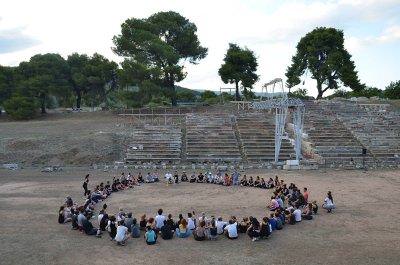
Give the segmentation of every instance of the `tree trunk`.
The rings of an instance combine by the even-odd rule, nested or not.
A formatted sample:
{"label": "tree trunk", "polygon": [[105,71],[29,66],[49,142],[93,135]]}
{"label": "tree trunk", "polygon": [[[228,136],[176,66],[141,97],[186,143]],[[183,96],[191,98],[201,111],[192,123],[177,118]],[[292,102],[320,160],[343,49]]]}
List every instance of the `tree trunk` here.
{"label": "tree trunk", "polygon": [[317,86],[318,94],[316,99],[322,99],[323,92],[322,87],[322,82],[318,80],[317,81]]}
{"label": "tree trunk", "polygon": [[46,110],[45,105],[42,101],[41,106],[41,114],[46,114]]}
{"label": "tree trunk", "polygon": [[41,114],[46,114],[46,98],[44,94],[43,94],[39,97],[41,98],[40,102],[41,100]]}
{"label": "tree trunk", "polygon": [[235,95],[236,101],[240,101],[239,86],[239,81],[235,81],[236,91]]}
{"label": "tree trunk", "polygon": [[81,95],[82,97],[81,92],[80,90],[78,93],[77,91],[76,106],[78,110],[81,106]]}
{"label": "tree trunk", "polygon": [[171,88],[170,88],[172,92],[171,95],[171,100],[172,106],[177,106],[176,90],[174,84],[174,82],[172,82],[172,84]]}

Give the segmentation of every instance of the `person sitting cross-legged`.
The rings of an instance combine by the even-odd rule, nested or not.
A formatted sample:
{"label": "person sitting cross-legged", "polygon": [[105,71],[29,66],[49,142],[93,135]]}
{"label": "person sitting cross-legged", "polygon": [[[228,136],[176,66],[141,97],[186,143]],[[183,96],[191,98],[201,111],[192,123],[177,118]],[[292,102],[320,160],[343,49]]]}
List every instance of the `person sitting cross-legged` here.
{"label": "person sitting cross-legged", "polygon": [[118,224],[117,230],[115,238],[115,242],[116,241],[118,245],[120,245],[124,246],[129,236],[128,237],[129,233],[128,228],[124,225],[124,221],[119,221]]}
{"label": "person sitting cross-legged", "polygon": [[190,236],[191,232],[188,228],[186,219],[182,219],[179,225],[177,229],[176,227],[176,236],[179,238],[185,238],[189,236]]}
{"label": "person sitting cross-legged", "polygon": [[147,245],[152,245],[156,244],[157,236],[157,235],[153,229],[149,226],[147,226],[146,229],[145,238],[145,242],[146,240]]}

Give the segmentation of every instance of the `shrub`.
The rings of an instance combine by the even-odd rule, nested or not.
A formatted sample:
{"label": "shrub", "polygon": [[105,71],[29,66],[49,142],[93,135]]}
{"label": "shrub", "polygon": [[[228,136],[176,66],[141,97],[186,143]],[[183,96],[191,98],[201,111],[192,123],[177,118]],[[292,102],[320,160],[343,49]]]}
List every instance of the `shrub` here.
{"label": "shrub", "polygon": [[31,119],[35,116],[37,108],[37,105],[33,99],[27,97],[21,96],[14,96],[4,102],[4,108],[8,115],[10,115],[13,119],[20,120]]}

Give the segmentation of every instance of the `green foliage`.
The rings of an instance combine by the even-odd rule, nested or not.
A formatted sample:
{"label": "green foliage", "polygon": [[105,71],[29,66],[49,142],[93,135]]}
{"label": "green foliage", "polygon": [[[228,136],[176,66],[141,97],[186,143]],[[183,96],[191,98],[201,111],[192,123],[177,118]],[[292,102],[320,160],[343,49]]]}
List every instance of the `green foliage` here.
{"label": "green foliage", "polygon": [[14,96],[9,99],[5,101],[4,102],[4,107],[7,114],[11,116],[13,119],[20,120],[30,119],[34,117],[36,113],[37,107],[37,105],[33,99],[28,97],[20,96]]}
{"label": "green foliage", "polygon": [[143,82],[152,82],[154,85],[167,91],[163,94],[171,98],[172,105],[176,105],[176,99],[175,82],[179,82],[185,78],[186,74],[183,70],[183,64],[187,60],[191,63],[196,63],[207,55],[207,49],[201,46],[197,36],[197,29],[196,25],[178,13],[170,11],[168,12],[159,12],[147,18],[143,19],[132,18],[125,21],[121,26],[121,34],[113,37],[113,41],[115,45],[113,49],[115,53],[126,58],[122,64],[123,72],[121,75],[124,82],[144,87]]}
{"label": "green foliage", "polygon": [[96,53],[91,57],[90,57],[85,54],[80,54],[74,53],[67,58],[70,71],[70,80],[74,92],[76,96],[76,107],[80,109],[82,96],[87,104],[91,106],[98,105],[106,102],[107,94],[117,89],[118,75],[118,65],[114,62],[109,60],[103,56]]}
{"label": "green foliage", "polygon": [[230,43],[226,54],[224,60],[224,62],[221,66],[218,72],[222,80],[226,84],[235,84],[236,92],[236,100],[240,100],[239,87],[239,83],[244,90],[245,98],[253,96],[250,91],[254,83],[258,80],[258,76],[256,72],[258,65],[254,52],[246,48],[242,48],[235,44]]}
{"label": "green foliage", "polygon": [[182,90],[177,92],[177,100],[179,101],[188,102],[192,102],[196,101],[196,96],[194,92],[186,90]]}
{"label": "green foliage", "polygon": [[222,92],[221,95],[223,100],[226,101],[233,101],[235,100],[235,96],[226,92]]}
{"label": "green foliage", "polygon": [[295,98],[304,99],[308,99],[311,97],[307,95],[307,89],[299,89],[293,92],[288,93],[288,97]]}
{"label": "green foliage", "polygon": [[218,97],[216,93],[212,91],[206,90],[201,94],[201,99],[204,101],[211,98],[216,98]]}
{"label": "green foliage", "polygon": [[0,115],[2,111],[1,106],[2,106],[4,101],[10,98],[12,94],[15,90],[16,84],[15,78],[16,72],[14,67],[9,67],[1,66],[0,64]]}
{"label": "green foliage", "polygon": [[331,99],[337,97],[345,98],[358,97],[364,97],[368,98],[375,97],[383,98],[383,91],[378,89],[379,88],[371,87],[365,87],[364,89],[357,91],[348,91],[339,89],[335,91],[336,92],[329,96],[328,95],[327,99]]}
{"label": "green foliage", "polygon": [[384,96],[389,99],[400,99],[400,80],[399,80],[395,82],[392,82],[388,85],[384,91]]}
{"label": "green foliage", "polygon": [[40,104],[41,112],[45,114],[46,105],[49,95],[57,95],[65,93],[65,90],[69,90],[70,88],[68,80],[68,65],[64,59],[58,54],[39,54],[32,57],[29,62],[23,62],[19,64],[18,71],[20,76],[20,80],[18,84],[18,93],[21,95],[35,97]]}
{"label": "green foliage", "polygon": [[308,33],[302,38],[297,45],[297,51],[296,55],[292,57],[292,64],[287,70],[286,74],[288,87],[292,87],[297,85],[301,82],[300,78],[305,74],[307,70],[311,72],[311,77],[317,81],[318,94],[317,99],[322,98],[323,93],[330,89],[339,89],[339,80],[345,86],[349,87],[356,92],[363,89],[364,85],[360,83],[354,62],[351,60],[351,56],[344,47],[344,41],[343,32],[334,28],[319,27]]}

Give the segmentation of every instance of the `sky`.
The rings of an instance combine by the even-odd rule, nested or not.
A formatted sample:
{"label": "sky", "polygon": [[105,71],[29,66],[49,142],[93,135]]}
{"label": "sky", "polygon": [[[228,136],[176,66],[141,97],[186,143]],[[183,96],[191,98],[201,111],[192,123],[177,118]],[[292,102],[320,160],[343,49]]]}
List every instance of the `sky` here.
{"label": "sky", "polygon": [[[112,52],[112,37],[120,33],[120,24],[130,17],[143,18],[160,11],[176,11],[197,25],[201,45],[208,48],[208,56],[196,65],[184,65],[188,76],[178,85],[199,90],[217,90],[221,87],[233,87],[222,82],[218,75],[218,71],[230,42],[254,50],[258,60],[259,65],[257,73],[260,77],[253,90],[259,93],[263,84],[277,77],[285,79],[285,71],[296,51],[296,45],[302,36],[319,26],[334,27],[344,31],[345,39],[345,46],[352,55],[361,81],[367,85],[384,89],[391,81],[400,80],[400,0],[330,0],[322,1],[300,0],[228,0],[199,1],[185,0],[115,0],[111,1],[99,0],[70,0],[66,1],[40,0],[30,0],[0,1],[0,65],[15,66],[38,53],[58,53],[65,57],[74,52],[92,54],[96,52],[120,63],[122,59]],[[312,96],[317,96],[315,82],[308,77],[304,77],[305,85],[301,84],[296,88],[306,88]]]}

